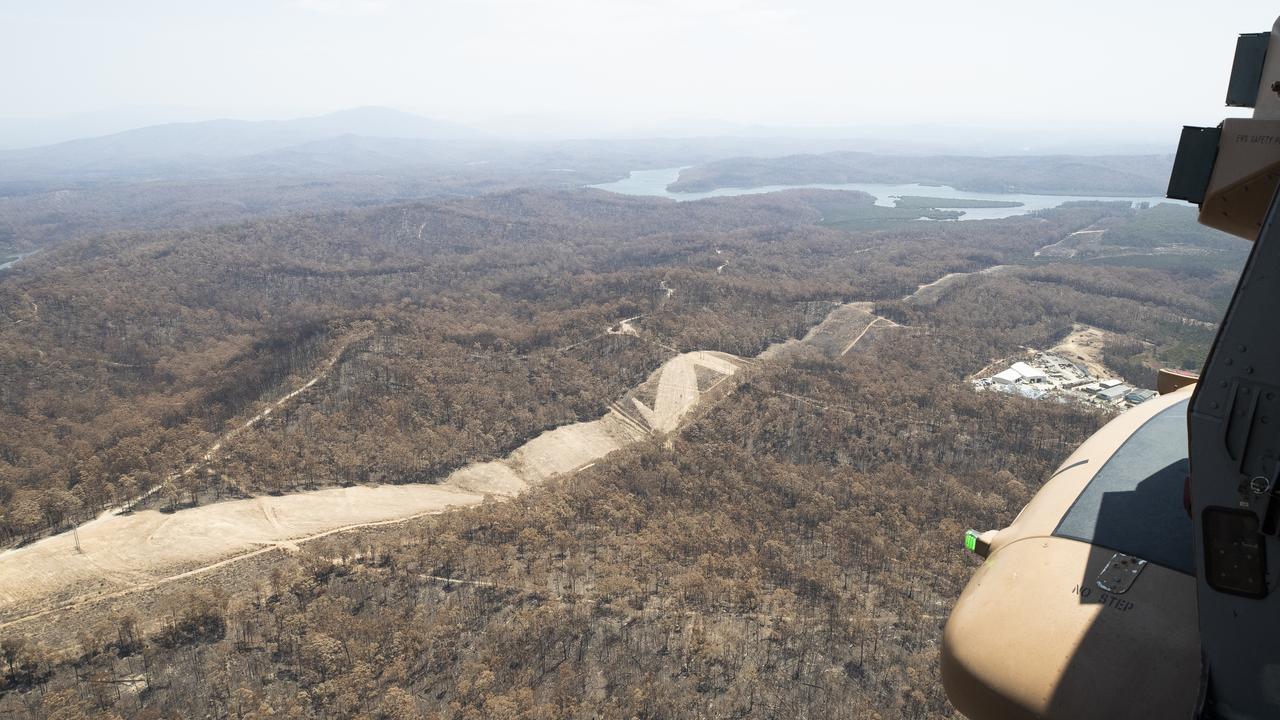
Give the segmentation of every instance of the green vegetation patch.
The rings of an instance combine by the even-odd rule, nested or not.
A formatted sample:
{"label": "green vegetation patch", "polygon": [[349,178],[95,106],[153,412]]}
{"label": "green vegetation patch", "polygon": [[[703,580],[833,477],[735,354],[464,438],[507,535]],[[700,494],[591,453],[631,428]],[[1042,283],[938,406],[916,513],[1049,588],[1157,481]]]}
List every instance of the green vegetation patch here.
{"label": "green vegetation patch", "polygon": [[921,196],[902,196],[895,199],[895,205],[899,208],[1005,208],[1022,207],[1024,203],[1013,201],[1005,201],[974,199],[948,198]]}
{"label": "green vegetation patch", "polygon": [[804,154],[773,158],[728,158],[686,168],[669,188],[672,192],[699,192],[725,187],[750,187],[820,183],[913,183],[942,185],[978,192],[1008,192],[1100,196],[1129,196],[1162,194],[1168,179],[1170,159],[1162,155],[1128,156],[1028,156],[1009,157],[895,156],[853,152],[835,152],[818,155]]}
{"label": "green vegetation patch", "polygon": [[1176,245],[1188,245],[1206,249],[1247,251],[1248,243],[1241,239],[1199,224],[1196,219],[1197,213],[1196,208],[1168,203],[1162,203],[1151,207],[1140,209],[1128,220],[1108,227],[1101,240],[1101,244],[1130,247],[1154,247]]}
{"label": "green vegetation patch", "polygon": [[877,229],[907,221],[923,219],[934,220],[956,220],[964,214],[960,211],[939,209],[931,207],[887,207],[874,204],[874,200],[871,196],[861,193],[839,193],[848,197],[824,198],[813,203],[822,214],[821,224],[843,229],[856,230]]}

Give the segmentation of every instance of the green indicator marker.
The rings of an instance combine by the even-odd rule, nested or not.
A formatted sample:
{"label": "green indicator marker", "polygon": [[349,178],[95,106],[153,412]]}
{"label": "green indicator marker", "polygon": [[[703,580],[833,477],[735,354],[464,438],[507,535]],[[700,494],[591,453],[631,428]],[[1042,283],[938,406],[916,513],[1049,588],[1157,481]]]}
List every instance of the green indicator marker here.
{"label": "green indicator marker", "polygon": [[967,530],[964,537],[964,543],[965,549],[971,552],[976,551],[977,541],[977,532],[973,530]]}

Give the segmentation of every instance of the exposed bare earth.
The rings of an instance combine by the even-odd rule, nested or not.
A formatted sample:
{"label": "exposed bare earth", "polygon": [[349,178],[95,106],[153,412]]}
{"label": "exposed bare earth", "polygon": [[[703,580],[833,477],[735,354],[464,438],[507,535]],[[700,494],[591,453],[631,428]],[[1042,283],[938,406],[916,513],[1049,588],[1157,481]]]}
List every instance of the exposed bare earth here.
{"label": "exposed bare earth", "polygon": [[761,360],[772,360],[786,357],[802,349],[815,349],[824,354],[833,357],[838,356],[851,339],[863,332],[877,317],[871,313],[871,303],[848,303],[837,306],[819,323],[810,329],[806,335],[800,340],[793,339],[772,345],[759,356]]}
{"label": "exposed bare earth", "polygon": [[107,594],[135,587],[147,587],[167,577],[241,553],[314,535],[347,525],[370,523],[479,503],[484,497],[449,486],[410,485],[330,489],[278,497],[263,497],[219,503],[167,514],[154,510],[101,517],[78,528],[83,553],[76,552],[73,535],[67,532],[0,555],[0,616],[14,617],[16,609],[34,604],[45,605],[87,595]]}
{"label": "exposed bare earth", "polygon": [[[553,476],[576,471],[643,437],[676,430],[692,409],[750,361],[719,352],[694,351],[674,356],[597,420],[572,424],[545,432],[501,460],[474,464],[455,471],[441,484],[345,488],[224,502],[165,514],[153,509],[127,514],[109,512],[78,528],[82,552],[77,552],[72,534],[64,533],[0,554],[0,628],[106,598],[113,598],[189,577],[278,548],[288,548],[322,536],[365,526],[395,522],[481,503],[488,497],[510,497]],[[775,344],[758,357],[762,360],[783,358],[795,352],[818,352],[832,358],[846,354],[874,328],[898,328],[898,324],[874,314],[872,302],[840,303],[802,339]],[[312,381],[269,406],[209,448],[206,461],[239,432],[246,431],[270,412],[316,383]],[[934,303],[962,273],[954,273],[920,287],[906,299]],[[629,318],[606,331],[611,334],[639,335],[632,323],[639,318]],[[336,357],[327,362],[321,374],[330,368]]]}
{"label": "exposed bare earth", "polygon": [[[554,475],[574,471],[652,433],[673,431],[710,390],[741,368],[741,359],[723,353],[689,352],[668,360],[644,385],[657,385],[652,408],[630,393],[599,420],[568,425],[541,434],[502,460],[474,464],[454,472],[441,484],[343,488],[217,503],[167,514],[152,509],[128,514],[108,513],[78,528],[82,552],[76,552],[74,536],[66,533],[0,554],[0,618],[8,618],[0,627],[49,611],[23,615],[23,608],[58,606],[143,589],[213,567],[229,558],[245,557],[259,550],[290,545],[353,526],[393,521],[480,503],[487,496],[511,496]],[[699,375],[714,380],[706,389],[699,390]]]}
{"label": "exposed bare earth", "polygon": [[850,302],[838,306],[828,314],[824,320],[814,327],[800,340],[793,339],[772,345],[758,356],[762,360],[775,360],[792,356],[797,353],[816,351],[830,358],[843,357],[874,328],[903,327],[888,319],[873,314],[873,302]]}
{"label": "exposed bare earth", "polygon": [[1084,242],[1096,243],[1105,230],[1101,229],[1084,229],[1072,233],[1057,242],[1046,245],[1033,254],[1037,257],[1068,258],[1074,257],[1079,251],[1079,246]]}
{"label": "exposed bare earth", "polygon": [[1097,378],[1108,378],[1114,375],[1102,362],[1102,352],[1107,333],[1100,329],[1087,325],[1075,323],[1071,333],[1049,351],[1081,365]]}
{"label": "exposed bare earth", "polygon": [[1010,267],[1006,265],[998,265],[974,272],[960,272],[950,273],[932,282],[920,285],[917,290],[903,298],[904,301],[930,305],[936,304],[946,293],[954,283],[961,278],[976,274],[997,274]]}
{"label": "exposed bare earth", "polygon": [[[815,349],[832,358],[846,355],[872,330],[878,328],[905,328],[892,320],[874,314],[875,302],[865,301],[842,303],[836,307],[801,340],[791,340],[771,346],[758,357],[764,361],[787,357],[803,348],[807,351]],[[934,305],[962,278],[977,274],[997,274],[1010,267],[1004,264],[973,272],[959,272],[949,273],[934,281],[919,285],[916,290],[901,299],[905,302]]]}

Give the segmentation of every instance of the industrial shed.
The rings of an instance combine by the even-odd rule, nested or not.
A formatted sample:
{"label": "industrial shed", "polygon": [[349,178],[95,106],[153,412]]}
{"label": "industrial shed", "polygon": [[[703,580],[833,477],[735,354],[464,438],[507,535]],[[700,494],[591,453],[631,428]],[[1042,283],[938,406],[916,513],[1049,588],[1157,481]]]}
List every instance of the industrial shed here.
{"label": "industrial shed", "polygon": [[992,377],[992,381],[996,384],[1003,385],[1012,385],[1017,383],[1023,377],[1015,370],[1011,368],[1003,371]]}
{"label": "industrial shed", "polygon": [[1031,366],[1025,362],[1014,362],[1010,369],[1018,373],[1021,378],[1029,382],[1037,382],[1045,380],[1047,377],[1045,371]]}
{"label": "industrial shed", "polygon": [[1101,390],[1097,393],[1097,397],[1102,400],[1109,402],[1122,398],[1127,394],[1135,390],[1131,387],[1126,385],[1118,385]]}

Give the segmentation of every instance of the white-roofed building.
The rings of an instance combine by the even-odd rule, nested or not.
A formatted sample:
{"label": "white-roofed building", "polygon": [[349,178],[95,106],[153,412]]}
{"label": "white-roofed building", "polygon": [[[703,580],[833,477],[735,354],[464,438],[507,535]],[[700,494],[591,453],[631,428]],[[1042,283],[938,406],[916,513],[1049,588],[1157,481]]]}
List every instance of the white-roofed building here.
{"label": "white-roofed building", "polygon": [[1000,385],[1011,385],[1015,384],[1022,379],[1022,375],[1014,369],[1010,368],[1003,371],[992,377],[993,382]]}
{"label": "white-roofed building", "polygon": [[1046,379],[1046,373],[1042,370],[1031,366],[1024,362],[1014,362],[1010,369],[1016,371],[1021,378],[1029,382],[1038,382]]}

